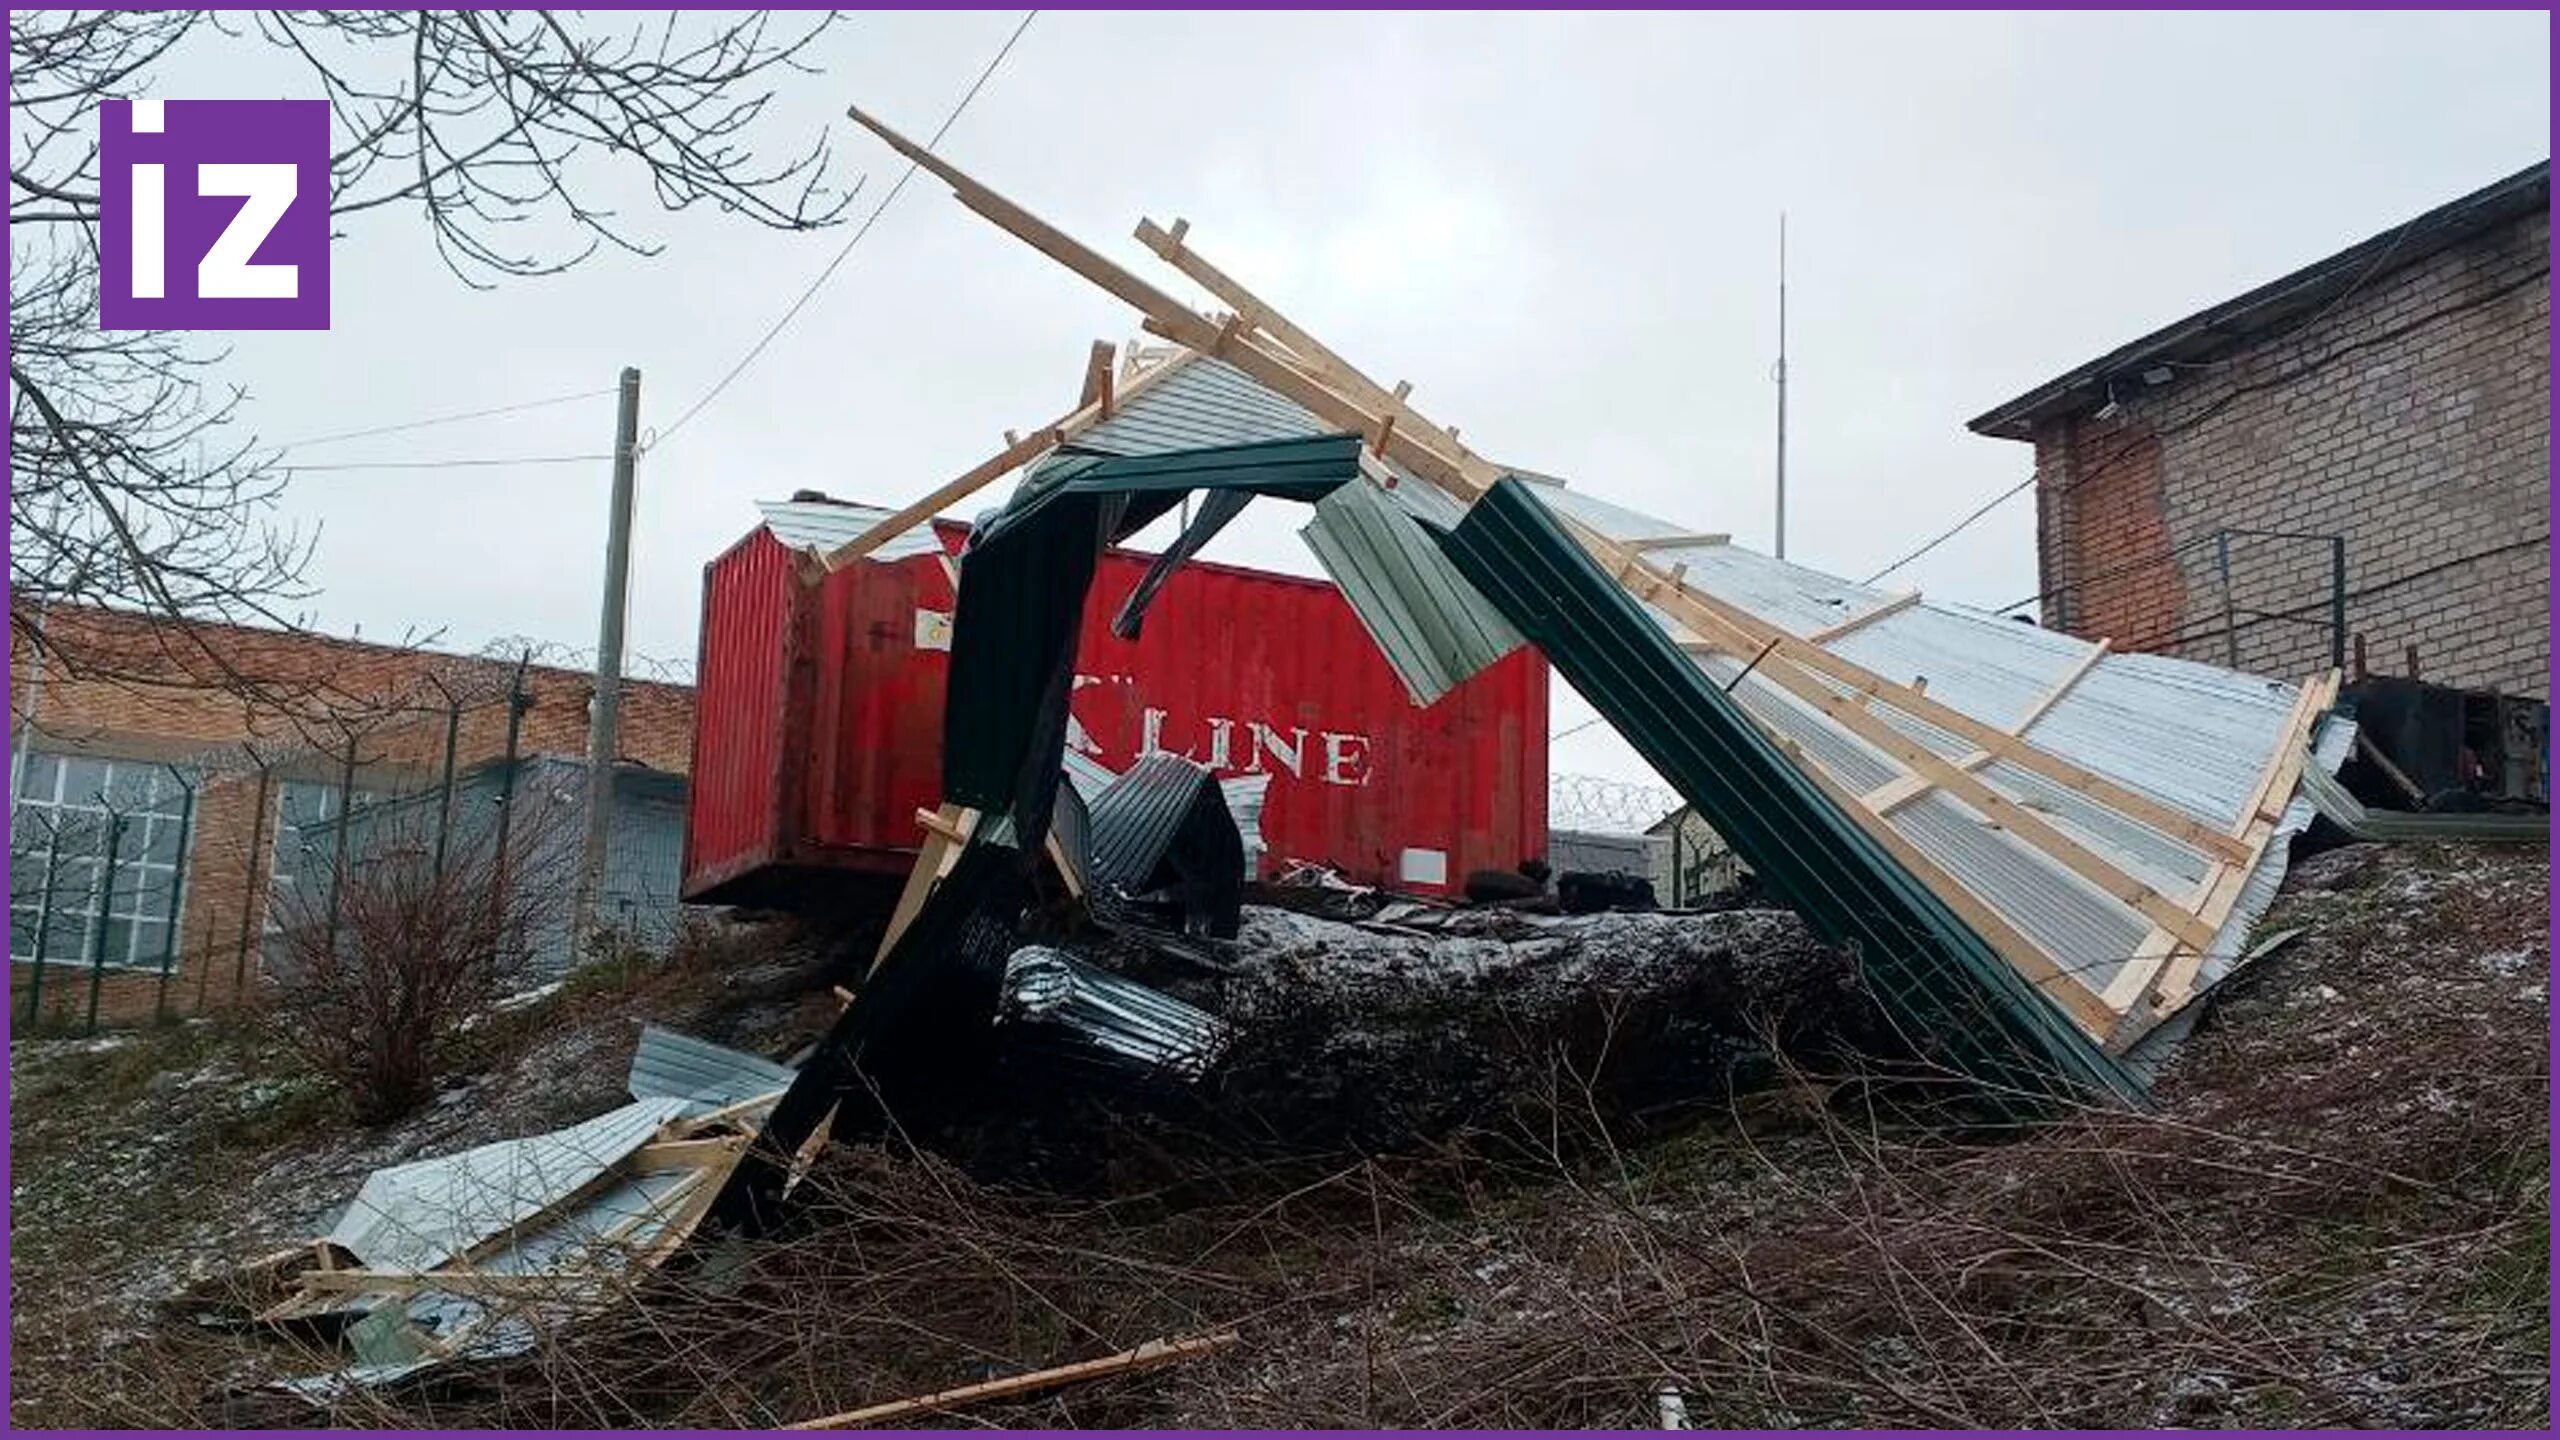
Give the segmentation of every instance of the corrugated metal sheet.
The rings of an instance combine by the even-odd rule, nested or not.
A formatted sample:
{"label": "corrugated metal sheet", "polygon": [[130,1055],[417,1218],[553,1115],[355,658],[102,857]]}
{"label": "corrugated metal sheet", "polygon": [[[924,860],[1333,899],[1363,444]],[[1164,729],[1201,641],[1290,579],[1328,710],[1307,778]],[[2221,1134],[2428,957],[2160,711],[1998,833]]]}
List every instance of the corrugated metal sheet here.
{"label": "corrugated metal sheet", "polygon": [[[1207,768],[1178,756],[1159,753],[1144,756],[1093,801],[1090,812],[1095,879],[1128,891],[1144,885],[1164,861],[1192,810],[1218,791]],[[1219,794],[1214,807],[1223,812],[1223,794]]]}
{"label": "corrugated metal sheet", "polygon": [[684,1102],[683,1115],[696,1116],[785,1089],[796,1073],[790,1067],[738,1050],[705,1041],[653,1024],[644,1023],[629,1072],[628,1091],[635,1099],[674,1098]]}
{"label": "corrugated metal sheet", "polygon": [[375,1171],[328,1237],[372,1269],[405,1273],[435,1268],[590,1185],[651,1139],[660,1126],[684,1111],[684,1100],[652,1096],[564,1130],[489,1144],[456,1154]]}
{"label": "corrugated metal sheet", "polygon": [[1222,1051],[1230,1032],[1216,1016],[1048,947],[1028,946],[1014,952],[1006,967],[998,1015],[1000,1023],[1055,1028],[1073,1037],[1075,1042],[1130,1068],[1196,1080]]}
{"label": "corrugated metal sheet", "polygon": [[2074,1086],[2131,1096],[2142,1093],[2139,1080],[2089,1042],[1973,930],[1856,824],[1737,705],[1566,533],[1546,506],[1548,491],[1513,479],[1495,486],[1447,537],[1448,552],[1473,583],[1527,631],[1577,689],[1707,818],[1770,888],[1833,942],[1855,947],[1868,979],[1910,1032],[1971,1073],[2009,1088],[2040,1089],[2057,1077]]}
{"label": "corrugated metal sheet", "polygon": [[[2031,727],[2034,744],[2224,833],[2234,829],[2271,758],[2299,686],[2166,656],[2110,653],[2095,663]],[[2095,990],[2103,991],[2154,928],[2149,919],[1941,790],[1894,813],[1891,826]],[[1925,682],[1928,697],[1999,728],[2015,725],[2096,649],[2090,642],[1966,607],[1924,600],[1827,643],[1826,649],[1892,680]],[[1807,636],[1881,605],[1892,596],[1729,544],[1648,551],[1659,564],[1687,566],[1686,583],[1795,634]],[[2197,848],[2003,760],[1979,771],[1986,782],[2165,894],[2185,900],[2205,881],[2211,857]],[[1736,691],[1747,709],[1796,742],[1851,791],[1867,791],[1902,773],[1899,763],[1756,673]],[[1686,534],[1683,527],[1566,489],[1539,486],[1529,494],[1615,540]],[[2250,885],[2212,948],[2205,976],[2222,974],[2273,891]],[[1970,756],[1973,744],[1890,708],[1878,708],[1879,717],[1949,762]],[[1712,675],[1729,680],[1743,662],[1711,655],[1698,662]],[[1670,616],[1648,609],[1658,627],[1679,632]]]}
{"label": "corrugated metal sheet", "polygon": [[1305,438],[1327,433],[1331,429],[1301,407],[1271,392],[1223,361],[1194,356],[1135,396],[1110,419],[1075,438],[1079,449],[1119,455],[1146,455],[1263,441]]}
{"label": "corrugated metal sheet", "polygon": [[[895,512],[884,508],[837,500],[756,501],[768,532],[789,549],[809,552],[822,557],[858,538]],[[943,547],[930,521],[890,538],[869,553],[873,560],[887,562],[932,555]]]}
{"label": "corrugated metal sheet", "polygon": [[1342,486],[1313,506],[1313,517],[1300,533],[1358,615],[1417,705],[1429,705],[1524,644],[1526,639],[1464,579],[1412,517],[1366,480]]}

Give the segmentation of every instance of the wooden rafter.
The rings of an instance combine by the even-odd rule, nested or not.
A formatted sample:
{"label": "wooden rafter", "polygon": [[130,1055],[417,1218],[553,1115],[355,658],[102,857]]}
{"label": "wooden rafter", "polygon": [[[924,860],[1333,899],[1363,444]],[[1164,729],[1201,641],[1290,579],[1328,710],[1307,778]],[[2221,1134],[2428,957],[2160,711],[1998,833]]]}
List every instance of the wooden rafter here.
{"label": "wooden rafter", "polygon": [[1640,552],[1649,552],[1659,550],[1715,547],[1729,544],[1732,536],[1725,532],[1688,533],[1643,538],[1628,542],[1630,548]]}
{"label": "wooden rafter", "polygon": [[[2023,738],[2111,649],[2111,640],[2102,637],[2006,731],[2010,736]],[[1876,788],[1861,799],[1880,814],[1890,814],[1933,788],[1929,782],[1913,775],[1905,775]],[[1987,766],[1995,758],[1988,750],[1976,750],[1955,762],[1959,769],[1971,772]]]}
{"label": "wooden rafter", "polygon": [[[1752,657],[1763,677],[1902,764],[1907,775],[1864,796],[1849,794],[1783,736],[1778,737],[1854,820],[1954,904],[1974,898],[1895,833],[1877,799],[1901,805],[1932,788],[1944,788],[1995,824],[2155,922],[2174,946],[2201,947],[2215,927],[2197,912],[2215,898],[2176,899],[2091,851],[1976,775],[2003,760],[2232,867],[2252,858],[2250,842],[2027,740],[2031,726],[2104,652],[2103,647],[2015,725],[2004,729],[1929,697],[1924,678],[1898,682],[1824,649],[1844,628],[1799,637],[1689,583],[1685,565],[1666,570],[1646,554],[1674,541],[1618,541],[1559,511],[1566,531],[1624,586],[1687,629],[1683,648]],[[1141,312],[1145,331],[1228,363],[1334,428],[1368,438],[1382,459],[1470,504],[1506,474],[1410,407],[1405,386],[1383,387],[1187,246],[1187,222],[1166,230],[1142,221],[1139,240],[1233,309],[1228,317],[1204,317],[857,109],[851,115],[908,158],[951,185],[961,202]],[[2084,1027],[2100,1034],[2096,993],[1982,904],[1958,905],[2008,960],[2039,983],[2078,994],[2064,1005]],[[1954,735],[1975,748],[1953,762],[1912,739],[1881,713],[1886,708]],[[1883,616],[1872,611],[1845,623],[1850,630]],[[1918,602],[1913,595],[1886,602],[1894,611]]]}
{"label": "wooden rafter", "polygon": [[1916,589],[1898,593],[1860,613],[1846,617],[1805,637],[1808,643],[1819,645],[1826,644],[1898,614],[1919,604],[1922,597]]}
{"label": "wooden rafter", "polygon": [[1099,424],[1129,400],[1185,363],[1186,356],[1172,356],[1122,382],[1112,379],[1108,362],[1110,342],[1096,341],[1093,359],[1101,365],[1103,379],[1097,384],[1089,363],[1084,396],[1076,408],[1025,435],[1007,431],[1005,445],[996,453],[925,496],[890,515],[822,558],[827,571],[838,570],[930,520],[946,509]]}

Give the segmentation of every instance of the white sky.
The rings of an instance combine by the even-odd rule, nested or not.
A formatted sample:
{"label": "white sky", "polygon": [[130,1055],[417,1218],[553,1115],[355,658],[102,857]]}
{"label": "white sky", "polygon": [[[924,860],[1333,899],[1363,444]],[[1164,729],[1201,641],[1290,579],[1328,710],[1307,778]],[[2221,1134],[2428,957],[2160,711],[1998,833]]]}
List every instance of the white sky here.
{"label": "white sky", "polygon": [[[2120,342],[2350,244],[2549,153],[2548,15],[1210,15],[1044,13],[942,148],[960,166],[1180,295],[1194,293],[1128,236],[1139,216],[1192,221],[1191,243],[1383,381],[1412,380],[1416,406],[1494,456],[1683,523],[1765,547],[1770,527],[1776,213],[1790,215],[1791,558],[1857,579],[2026,475],[2028,448],[1966,433],[1963,420]],[[806,487],[883,503],[912,499],[1073,402],[1089,341],[1135,334],[1134,314],[917,179],[798,321],[719,401],[642,463],[630,636],[639,655],[692,657],[703,564],[753,524],[752,500]],[[644,371],[643,431],[666,425],[737,359],[850,233],[774,235],[710,214],[648,215],[646,192],[614,176],[606,188],[664,254],[603,254],[571,273],[472,293],[441,269],[414,214],[367,212],[335,246],[331,331],[237,336],[229,378],[248,387],[245,417],[271,442],[609,387],[626,363]],[[432,629],[461,649],[507,633],[594,644],[608,467],[316,472],[297,480],[291,511],[326,528],[313,572],[319,625],[386,638]],[[857,16],[770,116],[776,150],[830,128],[873,203],[903,164],[841,115],[856,100],[918,138],[929,133],[1020,17],[1018,13]],[[612,400],[298,451],[307,463],[600,453],[611,445]],[[2035,591],[2031,503],[2022,497],[1896,578],[1940,598],[1998,606]],[[1211,547],[1212,557],[1313,574],[1292,507],[1270,506]],[[279,94],[265,64],[207,43],[158,88],[177,97]],[[1644,769],[1603,726],[1558,743],[1554,769],[1634,778]],[[1558,729],[1590,713],[1560,696]]]}

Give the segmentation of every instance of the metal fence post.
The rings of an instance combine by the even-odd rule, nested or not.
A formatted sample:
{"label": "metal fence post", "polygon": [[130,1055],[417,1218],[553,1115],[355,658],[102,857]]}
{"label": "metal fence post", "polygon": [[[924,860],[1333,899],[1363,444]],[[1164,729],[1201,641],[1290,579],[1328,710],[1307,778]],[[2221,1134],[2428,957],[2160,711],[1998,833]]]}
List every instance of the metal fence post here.
{"label": "metal fence post", "polygon": [[61,835],[59,824],[49,819],[44,822],[48,833],[48,842],[43,873],[41,900],[34,940],[34,952],[28,997],[28,1021],[31,1026],[41,1021],[41,998],[53,912]]}
{"label": "metal fence post", "polygon": [[510,844],[522,718],[532,704],[522,685],[532,652],[527,650],[514,671],[508,693],[508,721],[500,770],[497,820],[489,902],[491,908],[493,944],[501,933],[504,902],[512,882]]}
{"label": "metal fence post", "polygon": [[265,825],[271,805],[273,774],[271,767],[261,763],[253,809],[253,826],[247,854],[235,971],[235,1001],[247,991],[247,958],[257,919],[263,912],[259,887],[260,858],[266,836]]}
{"label": "metal fence post", "polygon": [[106,846],[99,878],[97,910],[94,915],[95,933],[93,937],[91,970],[87,1001],[86,1033],[95,1035],[101,998],[116,865],[127,818],[110,810]]}
{"label": "metal fence post", "polygon": [[329,884],[325,938],[328,955],[333,966],[337,958],[336,948],[340,925],[342,884],[346,868],[358,743],[354,736],[350,735],[341,773]]}
{"label": "metal fence post", "polygon": [[433,875],[438,882],[442,881],[447,861],[449,832],[453,821],[458,736],[462,709],[460,700],[447,692],[447,718],[440,792],[440,805],[434,852]]}
{"label": "metal fence post", "polygon": [[188,849],[197,792],[173,766],[169,766],[170,774],[180,785],[182,797],[168,904],[164,919],[164,934],[154,1019],[164,1022],[168,1018],[167,997],[182,919],[182,908],[187,876]]}

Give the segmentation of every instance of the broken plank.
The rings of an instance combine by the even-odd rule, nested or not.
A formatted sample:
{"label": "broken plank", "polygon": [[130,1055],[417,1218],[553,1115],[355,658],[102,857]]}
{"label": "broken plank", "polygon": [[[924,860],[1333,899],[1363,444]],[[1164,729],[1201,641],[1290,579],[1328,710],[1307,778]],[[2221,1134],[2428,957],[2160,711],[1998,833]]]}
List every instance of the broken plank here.
{"label": "broken plank", "polygon": [[1116,1355],[1015,1375],[803,1421],[784,1427],[795,1430],[851,1428],[917,1417],[971,1403],[1023,1395],[1058,1386],[1170,1364],[1210,1354],[1238,1343],[1238,1333],[1229,1331],[1183,1339],[1151,1341]]}
{"label": "broken plank", "polygon": [[826,570],[840,569],[935,516],[1006,475],[1085,432],[1176,369],[1188,357],[1178,354],[1119,383],[1106,380],[1099,395],[1082,400],[1077,408],[1019,438],[1007,431],[1007,444],[997,454],[897,512],[821,558]]}
{"label": "broken plank", "polygon": [[946,861],[956,859],[976,821],[976,811],[947,803],[941,807],[937,817],[962,833],[963,839],[955,844],[942,828],[931,828],[895,905],[872,961],[875,969],[922,910],[931,888],[944,872]]}
{"label": "broken plank", "polygon": [[1805,637],[1807,643],[1817,645],[1826,644],[1904,611],[1920,603],[1922,595],[1916,589],[1899,593],[1865,611],[1818,630]]}
{"label": "broken plank", "polygon": [[1346,398],[1373,412],[1396,412],[1400,427],[1417,434],[1425,445],[1450,458],[1465,454],[1453,428],[1443,430],[1412,414],[1399,394],[1372,381],[1355,366],[1294,323],[1264,299],[1190,249],[1183,241],[1189,226],[1180,220],[1170,232],[1142,218],[1135,233],[1137,239],[1295,357],[1311,380],[1349,392]]}
{"label": "broken plank", "polygon": [[1630,549],[1640,552],[1660,550],[1715,547],[1730,544],[1731,537],[1729,533],[1720,532],[1677,534],[1643,538],[1625,542]]}
{"label": "broken plank", "polygon": [[897,511],[821,558],[828,570],[841,569],[895,538],[929,522],[940,512],[1063,442],[1067,435],[1062,425],[1051,425],[1013,443],[927,495]]}
{"label": "broken plank", "polygon": [[[1137,310],[1145,317],[1142,328],[1195,352],[1223,360],[1342,432],[1371,435],[1390,392],[1346,364],[1330,384],[1308,373],[1308,361],[1280,353],[1237,323],[1219,324],[1091,249],[860,109],[849,106],[848,115],[920,167],[950,185],[962,204]],[[1386,457],[1456,498],[1471,500],[1501,478],[1505,472],[1465,449],[1407,407],[1386,448]],[[1265,306],[1260,328],[1277,331]],[[1415,437],[1446,443],[1445,453]],[[1359,402],[1341,393],[1344,388],[1358,392]]]}
{"label": "broken plank", "polygon": [[1114,362],[1116,348],[1109,340],[1095,340],[1089,353],[1087,369],[1079,398],[1079,413],[1086,409],[1096,410],[1101,418],[1108,419],[1114,410],[1115,373]]}
{"label": "broken plank", "polygon": [[715,1166],[733,1159],[745,1146],[750,1137],[735,1134],[725,1136],[652,1142],[635,1152],[626,1168],[635,1173],[650,1173]]}

